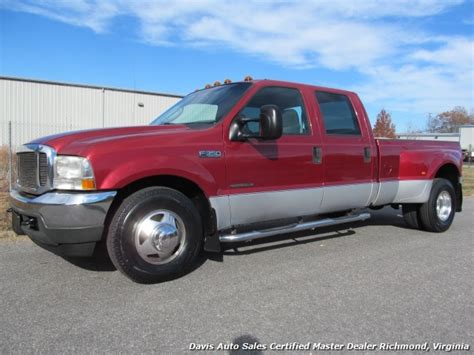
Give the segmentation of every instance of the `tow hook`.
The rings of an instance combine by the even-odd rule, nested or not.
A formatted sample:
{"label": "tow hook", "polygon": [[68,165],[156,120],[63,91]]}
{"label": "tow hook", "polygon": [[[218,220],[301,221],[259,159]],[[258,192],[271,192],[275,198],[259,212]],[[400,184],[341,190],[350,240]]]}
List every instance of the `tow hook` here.
{"label": "tow hook", "polygon": [[[31,217],[28,217],[24,216],[24,217],[20,219],[20,224],[24,226],[33,227],[37,226],[36,225],[36,219]],[[8,213],[15,213],[18,217],[19,215],[11,208],[9,208],[5,211]]]}
{"label": "tow hook", "polygon": [[27,216],[25,220],[22,219],[21,224],[23,226],[25,226],[33,229],[37,229],[37,223],[35,218],[28,217]]}

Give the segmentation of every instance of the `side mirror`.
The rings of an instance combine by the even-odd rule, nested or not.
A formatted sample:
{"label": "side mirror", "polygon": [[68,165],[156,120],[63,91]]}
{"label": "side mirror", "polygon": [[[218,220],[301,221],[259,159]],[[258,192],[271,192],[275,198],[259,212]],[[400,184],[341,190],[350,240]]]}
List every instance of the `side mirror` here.
{"label": "side mirror", "polygon": [[[281,112],[278,106],[274,105],[265,105],[261,107],[259,118],[236,117],[231,125],[229,135],[229,139],[232,141],[244,141],[250,138],[255,138],[265,140],[275,140],[281,137],[283,129],[282,118]],[[259,122],[259,134],[254,133],[250,134],[248,133],[244,133],[245,129],[244,128],[249,122]]]}
{"label": "side mirror", "polygon": [[269,140],[275,140],[281,137],[283,129],[282,118],[282,114],[278,106],[274,105],[263,105],[260,110],[260,116],[259,120],[260,124],[260,137],[258,138]]}

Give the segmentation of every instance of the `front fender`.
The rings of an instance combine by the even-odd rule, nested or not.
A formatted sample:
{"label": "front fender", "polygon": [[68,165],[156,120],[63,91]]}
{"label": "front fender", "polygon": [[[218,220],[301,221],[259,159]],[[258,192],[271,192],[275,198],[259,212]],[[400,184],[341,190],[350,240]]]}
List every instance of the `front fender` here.
{"label": "front fender", "polygon": [[[219,184],[218,179],[220,174],[217,172],[214,176],[210,171],[209,167],[199,163],[192,159],[184,157],[158,156],[151,158],[148,155],[140,158],[131,160],[126,160],[111,166],[107,169],[101,168],[100,178],[97,182],[99,189],[120,189],[129,184],[144,178],[163,175],[168,175],[175,176],[187,179],[198,185],[208,197],[216,195]],[[215,168],[217,162],[217,158],[214,163],[210,165]]]}

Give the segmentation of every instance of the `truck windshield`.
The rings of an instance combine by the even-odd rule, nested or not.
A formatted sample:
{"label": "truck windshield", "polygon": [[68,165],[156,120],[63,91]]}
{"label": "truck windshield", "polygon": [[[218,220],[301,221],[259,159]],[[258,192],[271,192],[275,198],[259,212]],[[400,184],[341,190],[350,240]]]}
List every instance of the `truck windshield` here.
{"label": "truck windshield", "polygon": [[242,83],[228,84],[207,89],[195,92],[188,95],[184,98],[151,122],[151,125],[184,124],[214,124],[224,117],[243,95],[248,88],[250,87],[251,83]]}

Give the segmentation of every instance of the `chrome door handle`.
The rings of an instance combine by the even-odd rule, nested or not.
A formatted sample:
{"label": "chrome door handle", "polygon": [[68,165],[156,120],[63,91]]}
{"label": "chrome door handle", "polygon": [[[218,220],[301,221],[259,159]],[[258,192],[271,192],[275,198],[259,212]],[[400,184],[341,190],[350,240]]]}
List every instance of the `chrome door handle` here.
{"label": "chrome door handle", "polygon": [[322,148],[320,147],[313,147],[313,163],[316,164],[321,164],[322,162]]}
{"label": "chrome door handle", "polygon": [[364,150],[364,162],[369,163],[371,162],[371,148],[369,147],[365,147]]}

